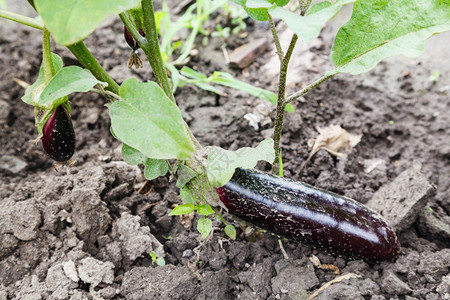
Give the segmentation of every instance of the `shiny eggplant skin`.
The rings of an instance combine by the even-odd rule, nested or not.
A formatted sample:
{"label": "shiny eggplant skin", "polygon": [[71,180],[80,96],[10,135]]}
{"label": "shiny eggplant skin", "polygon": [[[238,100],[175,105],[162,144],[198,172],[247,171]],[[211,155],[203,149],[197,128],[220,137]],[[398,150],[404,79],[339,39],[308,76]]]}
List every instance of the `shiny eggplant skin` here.
{"label": "shiny eggplant skin", "polygon": [[362,259],[372,262],[395,259],[400,254],[400,246],[393,228],[386,223],[379,214],[355,200],[316,188],[306,184],[254,170],[247,170],[238,168],[229,182],[217,190],[221,200],[231,213],[245,220],[275,233],[316,247],[327,252],[351,259]]}
{"label": "shiny eggplant skin", "polygon": [[41,140],[45,152],[54,160],[58,162],[66,162],[73,156],[75,149],[75,134],[70,116],[66,109],[63,105],[59,105],[55,110],[47,121],[43,129],[43,136]]}

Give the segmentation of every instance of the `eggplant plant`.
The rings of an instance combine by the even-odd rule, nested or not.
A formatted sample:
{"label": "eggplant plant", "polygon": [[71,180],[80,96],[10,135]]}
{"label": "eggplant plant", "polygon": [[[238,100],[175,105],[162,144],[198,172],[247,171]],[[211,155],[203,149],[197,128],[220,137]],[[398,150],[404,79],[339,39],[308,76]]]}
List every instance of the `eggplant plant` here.
{"label": "eggplant plant", "polygon": [[[27,0],[41,18],[30,18],[0,9],[0,16],[43,31],[43,59],[38,78],[25,92],[22,100],[35,108],[36,128],[45,150],[57,161],[68,161],[73,153],[75,138],[70,120],[70,107],[68,96],[74,92],[95,92],[104,95],[111,119],[111,134],[122,143],[123,160],[132,165],[143,164],[148,181],[169,173],[175,177],[184,203],[173,210],[172,215],[196,212],[202,216],[196,226],[205,238],[210,235],[212,227],[211,216],[217,215],[225,224],[225,233],[234,239],[237,231],[221,215],[227,211],[276,233],[297,239],[342,256],[376,261],[395,258],[399,253],[400,246],[393,230],[378,214],[353,200],[286,179],[252,170],[261,159],[273,164],[273,173],[282,173],[280,147],[284,116],[292,102],[334,76],[341,73],[356,75],[369,71],[380,61],[388,57],[401,54],[415,58],[424,52],[424,40],[433,35],[450,29],[450,3],[445,0],[392,1],[348,0],[324,1],[311,5],[311,0],[292,1],[296,10],[287,9],[290,0],[231,0],[257,21],[268,22],[280,63],[278,92],[265,95],[277,104],[273,139],[265,139],[255,148],[244,148],[232,151],[199,143],[181,116],[167,73],[179,74],[169,67],[161,54],[160,40],[165,41],[164,33],[159,34],[153,0],[123,0],[109,1],[69,0],[63,1],[41,0]],[[95,58],[83,42],[107,17],[118,15],[125,26],[125,36],[133,51],[141,48],[153,69],[155,81],[140,82],[134,78],[127,79],[119,86]],[[353,13],[349,21],[340,28],[335,38],[331,56],[334,67],[297,92],[286,95],[287,70],[296,42],[310,43],[318,36],[324,24],[335,16],[343,6],[353,3]],[[256,94],[261,93],[261,89],[236,81],[221,72],[209,78],[184,67],[180,73],[195,84],[218,83],[226,86],[239,85]],[[71,51],[83,67],[64,66],[60,57],[50,51],[50,38]],[[293,32],[288,49],[282,49],[274,19],[283,21]],[[183,47],[192,48],[193,39],[189,39]],[[200,30],[202,18],[194,29]]]}

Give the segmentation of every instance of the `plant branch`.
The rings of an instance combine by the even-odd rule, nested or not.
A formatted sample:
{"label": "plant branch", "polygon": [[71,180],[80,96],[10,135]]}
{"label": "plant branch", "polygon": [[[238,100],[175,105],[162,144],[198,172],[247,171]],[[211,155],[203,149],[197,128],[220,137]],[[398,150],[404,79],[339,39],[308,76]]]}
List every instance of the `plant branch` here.
{"label": "plant branch", "polygon": [[50,42],[50,34],[46,27],[43,29],[42,48],[43,57],[44,75],[44,80],[45,84],[48,84],[49,82],[55,74],[55,72],[51,55]]}
{"label": "plant branch", "polygon": [[135,41],[136,39],[137,44],[142,45],[146,44],[147,42],[146,38],[142,37],[139,32],[138,30],[133,23],[128,17],[126,14],[127,13],[120,13],[119,16],[126,27],[134,39]]}
{"label": "plant branch", "polygon": [[276,116],[273,136],[274,144],[275,158],[272,169],[274,173],[278,173],[278,165],[280,152],[279,149],[282,132],[283,125],[285,113],[285,108],[287,104],[285,97],[287,74],[288,65],[297,41],[299,37],[294,33],[290,42],[288,49],[286,53],[280,64],[280,69],[278,89],[278,94]]}
{"label": "plant branch", "polygon": [[3,10],[0,9],[0,17],[19,23],[25,25],[41,30],[43,30],[44,26],[45,25],[41,22],[33,18],[28,17],[18,14]]}
{"label": "plant branch", "polygon": [[146,42],[142,44],[136,39],[139,45],[143,50],[147,57],[154,72],[157,82],[163,90],[168,97],[174,102],[176,102],[170,86],[167,74],[165,69],[160,50],[155,18],[152,0],[142,0],[141,4],[143,13],[144,25],[144,30],[146,38]]}
{"label": "plant branch", "polygon": [[301,90],[296,92],[290,96],[286,98],[286,103],[292,102],[293,101],[307,93],[321,84],[335,75],[336,74],[328,74],[330,75],[325,75],[323,76],[311,83]]}
{"label": "plant branch", "polygon": [[66,47],[74,54],[74,55],[78,60],[86,69],[90,70],[94,77],[99,80],[108,83],[108,86],[104,88],[112,93],[119,94],[119,86],[102,67],[82,41],[81,41]]}
{"label": "plant branch", "polygon": [[277,32],[275,24],[270,14],[268,14],[270,27],[276,48],[276,52],[280,60],[281,63],[283,61],[284,55],[280,42]]}

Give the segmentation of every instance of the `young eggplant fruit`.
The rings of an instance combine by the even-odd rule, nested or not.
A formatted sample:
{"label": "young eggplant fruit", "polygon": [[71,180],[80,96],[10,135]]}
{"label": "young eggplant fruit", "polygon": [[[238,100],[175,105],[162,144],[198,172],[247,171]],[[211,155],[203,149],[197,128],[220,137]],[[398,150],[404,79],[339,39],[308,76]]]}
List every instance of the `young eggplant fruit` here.
{"label": "young eggplant fruit", "polygon": [[75,134],[70,116],[66,109],[63,105],[59,105],[47,121],[43,129],[42,145],[46,153],[54,160],[60,162],[66,162],[73,156],[75,149]]}
{"label": "young eggplant fruit", "polygon": [[400,246],[393,228],[386,223],[379,214],[355,200],[316,188],[306,184],[254,170],[247,170],[238,168],[229,182],[217,190],[221,200],[231,213],[256,225],[276,233],[316,247],[327,252],[351,259],[362,259],[373,262],[396,259],[400,252]]}
{"label": "young eggplant fruit", "polygon": [[[139,46],[132,36],[128,29],[124,25],[124,37],[128,45],[134,50],[140,49],[139,48]],[[139,32],[142,37],[145,37],[145,34],[142,29],[139,29]]]}

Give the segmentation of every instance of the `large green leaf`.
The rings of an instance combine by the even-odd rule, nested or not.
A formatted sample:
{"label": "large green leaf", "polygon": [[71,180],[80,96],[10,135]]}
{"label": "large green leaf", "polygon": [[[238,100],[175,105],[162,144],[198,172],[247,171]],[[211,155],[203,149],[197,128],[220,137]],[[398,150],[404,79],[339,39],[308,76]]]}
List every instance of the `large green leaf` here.
{"label": "large green leaf", "polygon": [[[246,2],[247,4],[247,0],[230,0],[233,2],[237,4],[242,6],[249,16],[253,19],[259,21],[267,21],[268,17],[267,8],[257,8],[247,7]],[[266,1],[257,0],[250,3],[254,5],[251,6],[255,6],[253,2],[257,2],[261,3],[264,2],[268,2]]]}
{"label": "large green leaf", "polygon": [[140,5],[141,0],[116,0],[112,1],[108,0],[65,0],[61,1],[49,0],[33,0],[39,14],[42,18],[46,26],[52,34],[55,39],[59,44],[66,45],[70,45],[83,39],[93,32],[96,27],[107,18]]}
{"label": "large green leaf", "polygon": [[[25,95],[20,99],[26,103],[30,105],[34,105],[32,104],[37,102],[41,93],[45,87],[43,85],[45,80],[43,63],[41,65],[38,76],[36,80],[33,84],[26,88],[25,93]],[[51,57],[53,65],[55,72],[57,72],[62,68],[63,64],[61,57],[56,54],[52,53],[51,52]]]}
{"label": "large green leaf", "polygon": [[185,129],[181,113],[176,105],[171,101],[168,98],[157,84],[153,82],[139,83],[136,78],[131,78],[122,83],[119,94],[123,100],[117,100],[109,105],[112,126],[114,133],[120,141],[139,151],[148,158],[159,159],[186,159],[192,154],[194,147],[191,142]]}
{"label": "large green leaf", "polygon": [[332,73],[344,72],[352,74],[360,74],[368,71],[376,65],[381,60],[390,56],[402,54],[409,57],[416,57],[422,54],[424,50],[424,41],[434,34],[445,31],[450,29],[450,2],[438,0],[423,0],[371,1],[365,0],[355,2],[352,17],[338,32],[334,43],[331,58],[336,68]]}
{"label": "large green leaf", "polygon": [[37,103],[42,106],[51,107],[53,101],[57,99],[68,95],[74,92],[88,92],[94,85],[99,84],[107,85],[107,83],[99,81],[92,75],[90,71],[81,68],[77,66],[71,66],[60,69],[50,81],[41,93]]}
{"label": "large green leaf", "polygon": [[263,141],[255,148],[246,147],[233,151],[225,150],[219,147],[210,147],[210,151],[208,156],[206,169],[208,178],[210,182],[214,187],[218,187],[222,186],[230,180],[236,168],[240,167],[245,168],[254,168],[259,160],[264,160],[270,163],[272,163],[275,157],[273,146],[273,140],[269,138]]}
{"label": "large green leaf", "polygon": [[304,16],[292,12],[287,9],[278,6],[268,9],[269,14],[273,17],[282,19],[290,29],[296,33],[300,39],[306,43],[312,42],[320,33],[324,24],[336,15],[344,5],[354,2],[356,0],[338,0],[332,4],[325,4],[319,3],[312,7],[311,8],[311,12]]}

